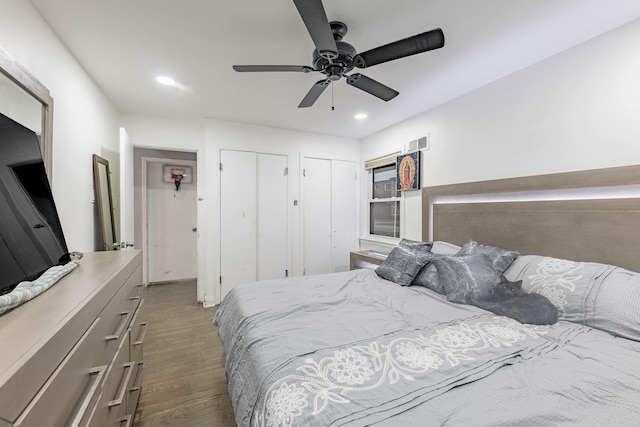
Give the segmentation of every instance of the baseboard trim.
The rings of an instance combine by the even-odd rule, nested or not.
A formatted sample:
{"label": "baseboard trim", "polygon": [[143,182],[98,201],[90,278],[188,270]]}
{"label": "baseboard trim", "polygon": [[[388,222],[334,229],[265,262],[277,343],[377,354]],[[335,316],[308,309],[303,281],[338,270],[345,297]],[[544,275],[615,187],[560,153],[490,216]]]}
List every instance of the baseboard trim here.
{"label": "baseboard trim", "polygon": [[160,285],[172,283],[171,284],[177,283],[192,282],[198,280],[195,278],[191,278],[189,279],[169,280],[165,281],[161,281],[149,282],[147,286],[151,286]]}

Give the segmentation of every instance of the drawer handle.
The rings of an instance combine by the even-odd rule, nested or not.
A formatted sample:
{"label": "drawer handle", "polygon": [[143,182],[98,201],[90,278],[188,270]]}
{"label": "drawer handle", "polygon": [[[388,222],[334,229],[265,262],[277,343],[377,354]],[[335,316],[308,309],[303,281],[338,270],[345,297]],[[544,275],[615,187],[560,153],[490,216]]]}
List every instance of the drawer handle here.
{"label": "drawer handle", "polygon": [[[139,383],[130,389],[130,392],[134,392],[139,390],[141,389],[142,381],[142,374],[139,375],[140,378]],[[144,361],[140,361],[138,365],[139,365],[139,372],[144,369]]]}
{"label": "drawer handle", "polygon": [[139,296],[133,296],[128,299],[130,300],[139,300],[142,298]]}
{"label": "drawer handle", "polygon": [[115,333],[116,334],[106,336],[104,341],[111,341],[116,340],[120,337],[126,326],[126,321],[130,313],[129,311],[127,312],[123,312],[119,315],[121,315],[121,320],[119,325]]}
{"label": "drawer handle", "polygon": [[141,322],[140,325],[144,327],[143,328],[140,338],[136,341],[132,344],[135,346],[142,345],[146,334],[147,328],[147,322]]}
{"label": "drawer handle", "polygon": [[94,378],[92,378],[92,384],[79,409],[70,426],[71,427],[75,427],[79,426],[86,412],[89,408],[90,403],[98,391],[104,375],[107,369],[107,365],[106,365],[90,369],[89,375]]}
{"label": "drawer handle", "polygon": [[117,399],[113,400],[108,403],[108,407],[118,406],[123,403],[124,398],[127,386],[131,378],[133,371],[133,367],[136,362],[129,362],[125,364],[123,368],[128,369],[127,373],[124,378],[124,380]]}
{"label": "drawer handle", "polygon": [[133,416],[130,414],[121,419],[121,426],[123,422],[126,422],[125,427],[131,427],[131,423],[133,419]]}

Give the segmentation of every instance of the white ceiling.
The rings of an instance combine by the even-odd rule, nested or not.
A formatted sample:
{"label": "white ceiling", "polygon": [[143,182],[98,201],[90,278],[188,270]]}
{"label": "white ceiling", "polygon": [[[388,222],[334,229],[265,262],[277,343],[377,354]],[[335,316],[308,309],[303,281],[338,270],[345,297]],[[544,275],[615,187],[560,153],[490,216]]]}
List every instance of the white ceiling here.
{"label": "white ceiling", "polygon": [[[323,0],[328,19],[342,21],[350,28],[345,40],[360,52],[438,27],[443,29],[446,41],[444,48],[372,67],[360,72],[399,91],[400,95],[387,103],[346,84],[344,78],[334,85],[335,111],[331,111],[331,90],[327,89],[312,108],[298,109],[297,105],[315,82],[324,78],[320,73],[238,73],[231,70],[234,64],[311,65],[312,42],[292,0],[30,0],[34,6],[121,112],[151,115],[221,119],[310,132],[361,138],[397,123],[596,36],[640,17],[640,0]],[[154,79],[159,75],[170,75],[188,90],[159,85]],[[358,112],[368,113],[368,119],[358,122],[353,117]]]}

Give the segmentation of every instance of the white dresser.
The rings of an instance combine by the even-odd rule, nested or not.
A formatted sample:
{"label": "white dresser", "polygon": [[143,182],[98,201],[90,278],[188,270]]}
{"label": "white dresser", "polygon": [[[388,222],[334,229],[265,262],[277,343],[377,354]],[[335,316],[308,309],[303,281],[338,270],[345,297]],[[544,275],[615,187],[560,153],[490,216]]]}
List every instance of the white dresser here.
{"label": "white dresser", "polygon": [[143,312],[141,252],[136,250],[86,253],[79,266],[47,291],[28,302],[0,316],[0,427],[89,426],[128,427],[132,425],[142,381],[143,367],[143,342],[146,329]]}

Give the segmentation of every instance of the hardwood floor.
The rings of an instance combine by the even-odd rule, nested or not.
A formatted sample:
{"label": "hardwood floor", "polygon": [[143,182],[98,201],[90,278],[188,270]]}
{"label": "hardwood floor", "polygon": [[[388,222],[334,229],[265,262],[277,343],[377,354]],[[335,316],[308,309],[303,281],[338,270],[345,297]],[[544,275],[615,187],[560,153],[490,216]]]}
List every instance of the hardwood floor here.
{"label": "hardwood floor", "polygon": [[195,301],[196,289],[195,282],[182,282],[148,286],[144,292],[144,308],[148,326],[144,344],[144,373],[142,390],[133,426],[142,427],[175,426],[180,427],[217,427],[236,426],[228,394],[224,366],[224,350],[216,329],[212,324],[215,308],[204,308]]}

